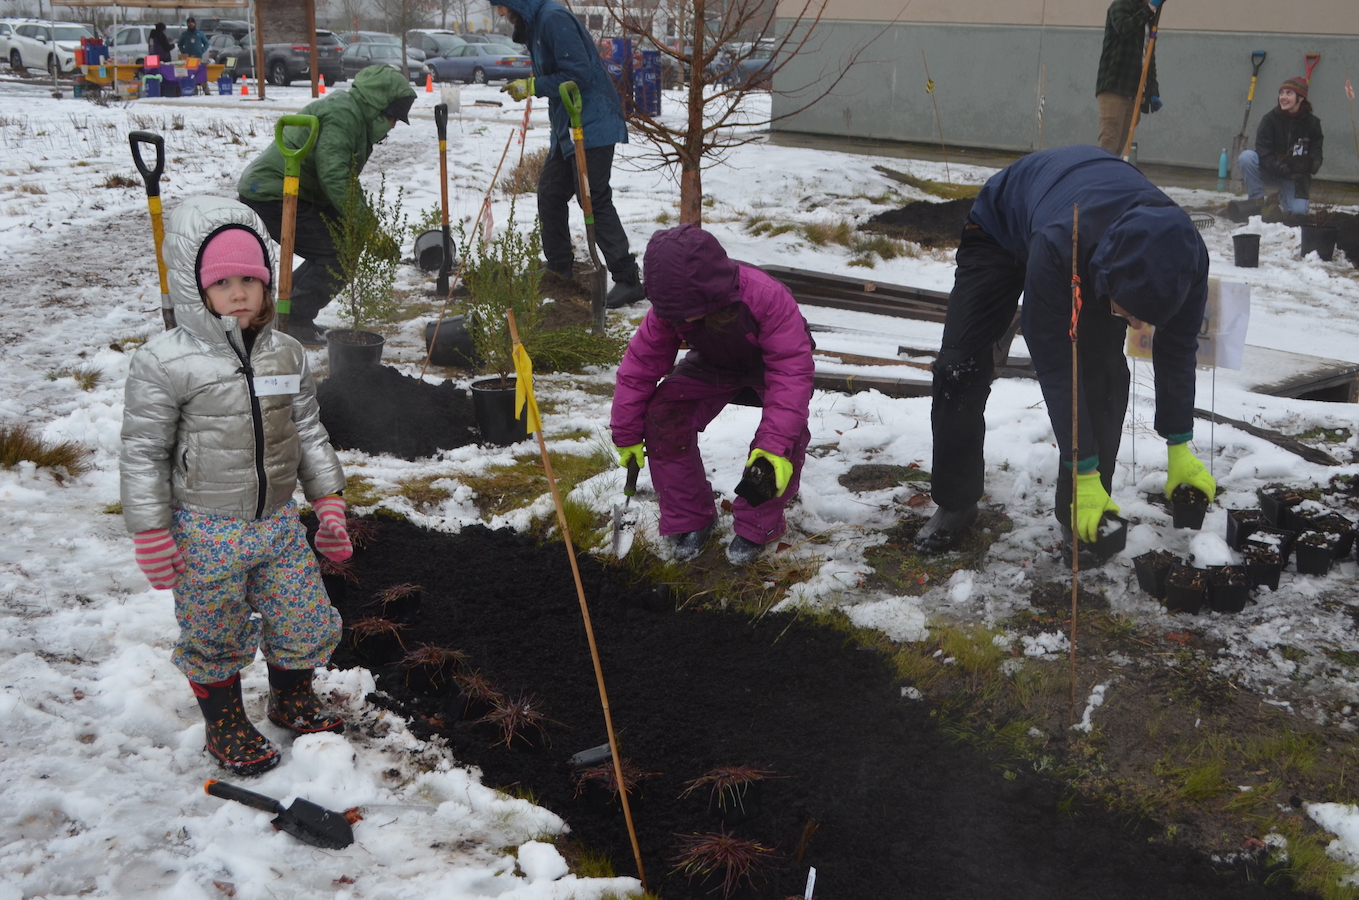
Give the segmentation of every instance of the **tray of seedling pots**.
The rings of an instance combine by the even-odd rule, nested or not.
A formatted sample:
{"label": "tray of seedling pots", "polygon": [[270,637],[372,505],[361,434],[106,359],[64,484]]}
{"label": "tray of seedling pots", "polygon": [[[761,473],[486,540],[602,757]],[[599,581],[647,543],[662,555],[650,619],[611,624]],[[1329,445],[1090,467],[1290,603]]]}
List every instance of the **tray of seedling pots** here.
{"label": "tray of seedling pots", "polygon": [[1294,489],[1281,485],[1270,485],[1259,490],[1258,495],[1260,502],[1260,507],[1273,525],[1279,528],[1290,528],[1289,519],[1291,509],[1304,501],[1303,495]]}
{"label": "tray of seedling pots", "polygon": [[1207,495],[1201,491],[1187,484],[1180,484],[1172,491],[1171,504],[1174,527],[1195,530],[1201,529],[1203,521],[1209,502]]}
{"label": "tray of seedling pots", "polygon": [[1336,537],[1320,531],[1308,530],[1298,535],[1293,547],[1295,568],[1299,574],[1324,576],[1328,573],[1334,557]]}
{"label": "tray of seedling pots", "polygon": [[1173,565],[1182,563],[1182,559],[1164,550],[1151,550],[1134,558],[1133,562],[1139,586],[1143,591],[1160,600],[1165,598],[1165,583],[1167,575]]}
{"label": "tray of seedling pots", "polygon": [[1248,539],[1240,549],[1243,560],[1243,566],[1249,575],[1252,588],[1267,587],[1274,591],[1278,589],[1283,564],[1277,545],[1254,542]]}
{"label": "tray of seedling pots", "polygon": [[1208,579],[1206,570],[1183,564],[1173,564],[1166,577],[1165,588],[1165,599],[1166,609],[1171,612],[1198,613],[1205,599],[1208,583]]}
{"label": "tray of seedling pots", "polygon": [[1251,587],[1251,578],[1244,566],[1209,566],[1208,575],[1208,595],[1211,607],[1216,613],[1240,613],[1248,600]]}
{"label": "tray of seedling pots", "polygon": [[1263,510],[1256,508],[1252,509],[1233,509],[1227,511],[1226,541],[1233,550],[1239,550],[1246,539],[1259,527],[1271,524]]}

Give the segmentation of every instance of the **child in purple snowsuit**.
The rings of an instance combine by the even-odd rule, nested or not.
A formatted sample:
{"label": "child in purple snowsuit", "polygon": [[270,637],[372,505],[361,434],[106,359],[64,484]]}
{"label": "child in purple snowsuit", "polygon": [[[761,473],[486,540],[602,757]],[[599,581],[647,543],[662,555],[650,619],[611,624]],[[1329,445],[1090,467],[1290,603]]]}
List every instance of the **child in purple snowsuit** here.
{"label": "child in purple snowsuit", "polygon": [[[748,390],[760,398],[764,414],[752,442],[747,467],[761,457],[773,466],[777,495],[754,508],[742,497],[734,502],[735,533],[726,554],[735,565],[753,562],[767,543],[785,531],[784,509],[797,491],[809,435],[809,403],[813,387],[813,344],[804,318],[787,288],[757,268],[731,260],[714,236],[688,224],[653,234],[644,258],[645,293],[654,305],[631,340],[618,372],[611,421],[613,442],[619,449],[620,466],[649,455],[660,508],[660,534],[676,537],[674,555],[682,560],[697,556],[711,533],[717,513],[696,438],[724,407]],[[687,346],[689,353],[676,365],[677,352]]]}

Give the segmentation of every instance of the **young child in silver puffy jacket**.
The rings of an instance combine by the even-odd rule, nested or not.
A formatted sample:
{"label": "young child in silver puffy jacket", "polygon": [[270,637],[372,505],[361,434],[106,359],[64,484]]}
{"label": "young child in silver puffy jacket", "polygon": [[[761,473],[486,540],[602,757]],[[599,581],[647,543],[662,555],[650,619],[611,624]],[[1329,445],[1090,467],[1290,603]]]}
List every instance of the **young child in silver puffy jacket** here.
{"label": "young child in silver puffy jacket", "polygon": [[346,560],[353,552],[345,527],[344,474],[323,427],[304,350],[297,340],[273,330],[272,257],[263,221],[234,199],[196,198],[184,202],[168,219],[164,248],[177,326],[147,341],[130,360],[122,430],[121,493],[125,523],[133,536],[137,563],[155,589],[173,589],[180,635],[171,660],[188,678],[206,719],[206,748],[229,772],[251,776],[278,765],[278,751],[251,723],[243,709],[239,673],[262,647],[269,668],[268,719],[295,732],[343,731],[344,721],[324,709],[312,689],[312,669],[327,662],[342,633],[340,616],[329,603],[292,496],[298,483],[320,519],[316,548],[331,559]]}

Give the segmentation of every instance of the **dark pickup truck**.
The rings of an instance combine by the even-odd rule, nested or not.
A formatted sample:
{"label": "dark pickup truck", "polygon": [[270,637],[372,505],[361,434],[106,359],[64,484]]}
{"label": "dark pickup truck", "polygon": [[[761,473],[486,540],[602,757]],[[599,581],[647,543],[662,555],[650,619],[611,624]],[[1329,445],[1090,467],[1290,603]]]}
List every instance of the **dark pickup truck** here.
{"label": "dark pickup truck", "polygon": [[[264,48],[265,67],[264,72],[269,84],[287,86],[294,80],[310,79],[310,46],[304,43],[265,43]],[[235,59],[235,66],[228,66],[224,74],[239,77],[255,77],[253,33],[240,36],[225,32],[219,32],[211,37],[207,55],[212,62],[226,64],[229,59]],[[319,71],[329,85],[344,80],[339,59],[345,46],[331,31],[317,30],[316,35]]]}

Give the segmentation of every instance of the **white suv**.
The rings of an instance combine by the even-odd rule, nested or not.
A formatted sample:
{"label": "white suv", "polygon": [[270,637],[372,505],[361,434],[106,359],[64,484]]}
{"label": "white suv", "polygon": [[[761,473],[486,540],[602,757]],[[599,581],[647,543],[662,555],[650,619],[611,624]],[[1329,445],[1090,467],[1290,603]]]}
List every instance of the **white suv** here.
{"label": "white suv", "polygon": [[[134,63],[141,66],[147,54],[150,35],[155,27],[150,24],[119,25],[115,36],[112,28],[106,30],[104,42],[112,47],[111,54],[118,63]],[[177,40],[184,30],[183,25],[167,25],[166,32],[172,47],[177,47]],[[179,56],[177,48],[173,56]]]}
{"label": "white suv", "polygon": [[31,67],[58,73],[74,71],[75,65],[74,51],[79,48],[81,37],[94,37],[88,26],[77,23],[44,21],[46,22],[26,22],[18,25],[9,40],[9,63],[16,70]]}

